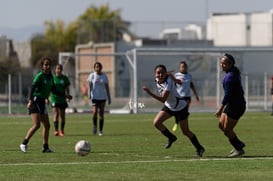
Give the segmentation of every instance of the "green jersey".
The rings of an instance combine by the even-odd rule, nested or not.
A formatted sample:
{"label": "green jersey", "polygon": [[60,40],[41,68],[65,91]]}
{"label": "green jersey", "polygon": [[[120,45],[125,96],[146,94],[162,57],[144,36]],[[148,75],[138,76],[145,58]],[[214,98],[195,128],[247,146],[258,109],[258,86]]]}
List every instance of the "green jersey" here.
{"label": "green jersey", "polygon": [[[65,91],[66,87],[70,85],[70,82],[67,76],[63,75],[59,76],[54,75],[53,78],[56,90],[61,93],[63,93],[63,95],[65,95]],[[54,103],[66,103],[66,97],[64,96],[57,95],[53,93],[51,93],[51,102]]]}
{"label": "green jersey", "polygon": [[38,73],[37,73],[34,78],[32,84],[35,88],[32,93],[33,98],[34,97],[37,97],[43,99],[48,99],[49,95],[50,95],[51,89],[53,85],[52,75],[50,74],[48,75],[42,72],[42,71]]}

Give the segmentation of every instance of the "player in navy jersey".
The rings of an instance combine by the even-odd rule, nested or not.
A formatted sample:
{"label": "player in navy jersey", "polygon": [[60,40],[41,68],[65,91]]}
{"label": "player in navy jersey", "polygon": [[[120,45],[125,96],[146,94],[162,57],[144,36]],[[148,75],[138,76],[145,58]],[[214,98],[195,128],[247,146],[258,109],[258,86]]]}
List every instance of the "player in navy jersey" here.
{"label": "player in navy jersey", "polygon": [[239,139],[233,129],[237,124],[240,118],[244,113],[246,109],[246,102],[244,96],[244,92],[242,87],[240,71],[235,65],[235,60],[233,56],[229,54],[224,54],[220,59],[220,63],[222,70],[226,72],[223,81],[224,97],[223,97],[221,105],[216,112],[214,116],[220,117],[219,123],[219,127],[224,133],[233,147],[234,147],[228,156],[229,157],[235,157],[240,156],[244,154],[244,150],[245,144],[241,141]]}
{"label": "player in navy jersey", "polygon": [[163,123],[169,118],[173,116],[175,117],[176,121],[180,123],[180,127],[184,135],[188,137],[196,149],[197,156],[201,157],[205,150],[198,140],[196,136],[189,128],[188,123],[188,119],[189,113],[187,107],[187,102],[180,97],[177,91],[174,81],[167,75],[167,71],[165,65],[157,65],[154,70],[156,80],[156,84],[159,94],[159,95],[152,93],[148,87],[144,86],[143,89],[151,96],[155,99],[165,104],[164,105],[160,112],[156,116],[153,121],[154,126],[165,136],[168,138],[168,141],[164,148],[170,148],[173,143],[177,140],[177,137],[171,133],[168,129]]}

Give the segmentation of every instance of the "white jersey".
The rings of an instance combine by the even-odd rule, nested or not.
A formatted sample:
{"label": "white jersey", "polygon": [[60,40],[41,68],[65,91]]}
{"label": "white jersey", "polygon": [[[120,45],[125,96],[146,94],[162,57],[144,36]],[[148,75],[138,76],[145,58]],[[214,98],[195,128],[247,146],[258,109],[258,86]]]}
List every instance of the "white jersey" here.
{"label": "white jersey", "polygon": [[173,80],[170,80],[172,79],[168,77],[166,81],[160,84],[157,82],[156,84],[159,94],[162,95],[163,91],[169,91],[169,95],[167,99],[164,103],[164,105],[170,109],[170,110],[175,111],[179,111],[183,109],[187,105],[186,101],[182,100],[179,95],[177,91],[176,86]]}
{"label": "white jersey", "polygon": [[174,73],[176,74],[174,75],[176,79],[178,79],[182,81],[182,84],[176,84],[178,93],[179,93],[180,97],[191,97],[191,87],[190,87],[192,80],[192,75],[188,73],[185,74],[180,72],[176,72],[178,73]]}
{"label": "white jersey", "polygon": [[90,91],[90,97],[91,99],[102,100],[107,100],[107,93],[105,85],[108,84],[108,79],[106,75],[104,73],[98,74],[95,72],[92,73],[91,72],[87,79],[89,86],[91,82]]}

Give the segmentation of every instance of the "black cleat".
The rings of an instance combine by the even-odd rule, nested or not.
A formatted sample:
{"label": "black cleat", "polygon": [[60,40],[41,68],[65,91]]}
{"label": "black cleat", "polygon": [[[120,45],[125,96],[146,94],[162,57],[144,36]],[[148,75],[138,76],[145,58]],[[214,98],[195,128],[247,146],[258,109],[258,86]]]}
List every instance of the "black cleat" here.
{"label": "black cleat", "polygon": [[166,149],[170,148],[173,143],[177,140],[177,137],[172,137],[174,138],[169,139],[165,146]]}
{"label": "black cleat", "polygon": [[199,157],[202,157],[204,152],[206,151],[204,150],[206,149],[202,148],[201,149],[196,151],[196,155]]}

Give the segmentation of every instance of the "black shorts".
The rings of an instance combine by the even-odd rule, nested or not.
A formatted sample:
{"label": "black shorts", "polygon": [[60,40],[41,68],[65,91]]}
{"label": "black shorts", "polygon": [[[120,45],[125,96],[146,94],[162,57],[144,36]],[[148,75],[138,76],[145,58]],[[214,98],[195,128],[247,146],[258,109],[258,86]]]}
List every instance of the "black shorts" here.
{"label": "black shorts", "polygon": [[177,123],[188,118],[189,115],[188,106],[187,106],[181,110],[179,111],[173,111],[168,108],[169,107],[164,106],[161,110],[166,112],[171,115],[175,117],[175,119],[176,123]]}
{"label": "black shorts", "polygon": [[107,100],[102,100],[92,99],[92,104],[93,106],[97,106],[101,104],[101,103],[105,103],[106,101]]}
{"label": "black shorts", "polygon": [[184,100],[187,102],[191,102],[191,97],[183,97],[183,101]]}
{"label": "black shorts", "polygon": [[246,104],[244,103],[242,104],[235,104],[237,105],[233,104],[235,105],[228,104],[226,105],[223,111],[223,113],[226,113],[228,117],[233,118],[231,119],[239,120],[240,118],[244,113],[246,109]]}
{"label": "black shorts", "polygon": [[52,103],[51,106],[53,108],[57,108],[64,109],[68,107],[68,104],[66,103]]}
{"label": "black shorts", "polygon": [[44,115],[48,114],[45,102],[45,99],[42,99],[35,97],[30,108],[27,110],[29,110],[29,114],[36,113],[38,113]]}

